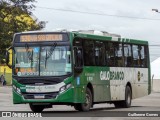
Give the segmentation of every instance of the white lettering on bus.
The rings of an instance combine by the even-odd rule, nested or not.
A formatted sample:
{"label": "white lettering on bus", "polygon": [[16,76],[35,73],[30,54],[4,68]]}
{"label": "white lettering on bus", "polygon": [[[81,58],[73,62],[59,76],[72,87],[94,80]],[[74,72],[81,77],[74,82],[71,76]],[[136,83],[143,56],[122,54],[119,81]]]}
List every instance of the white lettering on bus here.
{"label": "white lettering on bus", "polygon": [[100,74],[100,79],[103,80],[123,80],[124,78],[124,72],[122,71],[101,71]]}

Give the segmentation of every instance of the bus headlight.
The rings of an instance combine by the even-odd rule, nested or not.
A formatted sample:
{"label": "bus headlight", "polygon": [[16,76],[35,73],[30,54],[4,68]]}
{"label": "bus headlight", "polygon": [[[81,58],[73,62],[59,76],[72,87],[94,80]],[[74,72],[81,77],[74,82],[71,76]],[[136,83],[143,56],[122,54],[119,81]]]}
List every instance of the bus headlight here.
{"label": "bus headlight", "polygon": [[71,87],[73,86],[71,84],[67,84],[67,85],[62,86],[59,90],[60,94],[61,93],[65,91]]}
{"label": "bus headlight", "polygon": [[21,94],[21,91],[18,87],[17,89],[17,93]]}
{"label": "bus headlight", "polygon": [[20,88],[18,88],[14,85],[12,86],[15,91],[19,94],[21,94],[21,92]]}
{"label": "bus headlight", "polygon": [[72,85],[71,84],[67,84],[66,87],[66,89],[70,88]]}
{"label": "bus headlight", "polygon": [[14,85],[12,86],[14,90],[16,90],[16,86]]}
{"label": "bus headlight", "polygon": [[65,91],[65,87],[67,86],[62,86],[59,91],[61,93]]}

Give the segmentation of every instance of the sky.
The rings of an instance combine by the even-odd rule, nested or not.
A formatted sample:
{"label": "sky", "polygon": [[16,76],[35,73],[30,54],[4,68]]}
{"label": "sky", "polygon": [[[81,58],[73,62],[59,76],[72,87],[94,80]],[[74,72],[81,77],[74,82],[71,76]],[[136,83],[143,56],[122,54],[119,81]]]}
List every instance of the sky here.
{"label": "sky", "polygon": [[[160,13],[153,12],[152,9],[160,9],[160,0],[36,0],[38,1],[33,5],[37,6],[33,12],[34,16],[40,20],[38,21],[45,21],[47,22],[46,26],[44,30],[49,31],[57,29],[89,30],[93,30],[106,31],[110,33],[113,33],[121,35],[121,37],[135,39],[145,40],[149,41],[150,47],[150,56],[151,62],[160,57],[160,18]],[[86,14],[80,12],[81,12],[104,14],[105,15]],[[65,10],[80,11],[78,12],[70,12]],[[135,19],[132,17],[139,18],[146,18],[144,19]],[[63,9],[63,11],[57,10],[54,9]],[[119,16],[129,16],[127,17],[117,17]],[[153,45],[159,45],[159,46],[151,46]],[[112,15],[114,16],[107,16]]]}

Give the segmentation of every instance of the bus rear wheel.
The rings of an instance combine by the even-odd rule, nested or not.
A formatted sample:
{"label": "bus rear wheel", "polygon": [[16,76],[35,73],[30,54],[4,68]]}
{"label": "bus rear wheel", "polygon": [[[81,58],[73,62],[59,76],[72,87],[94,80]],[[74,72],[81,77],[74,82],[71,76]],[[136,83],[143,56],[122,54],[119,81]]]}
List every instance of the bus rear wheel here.
{"label": "bus rear wheel", "polygon": [[92,105],[92,98],[93,100],[91,91],[88,87],[86,90],[85,99],[85,103],[79,103],[74,105],[74,108],[79,111],[89,111]]}
{"label": "bus rear wheel", "polygon": [[123,107],[125,108],[129,108],[131,106],[132,96],[132,92],[130,87],[128,86],[126,86],[125,93],[125,100],[123,102]]}
{"label": "bus rear wheel", "polygon": [[114,102],[115,107],[118,108],[129,108],[131,106],[132,96],[131,88],[128,86],[126,86],[125,93],[125,100],[121,101],[118,101]]}
{"label": "bus rear wheel", "polygon": [[43,105],[33,105],[31,102],[29,105],[31,110],[33,111],[31,112],[42,112],[44,110],[45,106]]}

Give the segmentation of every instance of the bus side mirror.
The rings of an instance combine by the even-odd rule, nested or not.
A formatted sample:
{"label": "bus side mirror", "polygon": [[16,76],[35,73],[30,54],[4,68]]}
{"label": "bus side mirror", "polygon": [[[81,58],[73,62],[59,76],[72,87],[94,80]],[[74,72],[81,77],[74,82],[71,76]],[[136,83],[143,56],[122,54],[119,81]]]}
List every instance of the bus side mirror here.
{"label": "bus side mirror", "polygon": [[76,72],[82,72],[83,68],[83,55],[82,48],[78,47],[74,47],[74,68]]}

